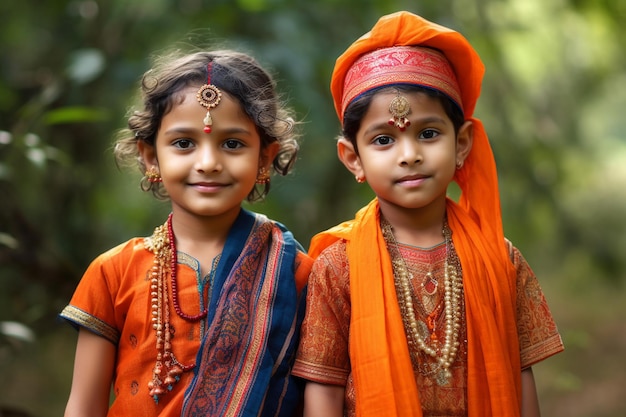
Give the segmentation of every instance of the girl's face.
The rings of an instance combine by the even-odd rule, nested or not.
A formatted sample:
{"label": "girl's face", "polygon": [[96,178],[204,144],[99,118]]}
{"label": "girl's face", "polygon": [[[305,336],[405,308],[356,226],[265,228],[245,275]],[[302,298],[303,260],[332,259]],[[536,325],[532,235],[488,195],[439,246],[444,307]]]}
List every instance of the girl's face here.
{"label": "girl's face", "polygon": [[439,100],[420,92],[399,93],[408,100],[411,110],[407,117],[411,123],[403,131],[388,123],[392,116],[389,109],[391,101],[399,95],[393,91],[386,91],[376,94],[362,120],[356,136],[358,156],[348,141],[342,140],[339,145],[340,158],[357,178],[364,178],[378,197],[383,211],[387,217],[393,216],[391,210],[422,209],[435,206],[439,210],[444,210],[447,188],[454,176],[457,162],[462,162],[471,147],[471,123],[467,123],[460,129],[458,146],[454,127]]}
{"label": "girl's face", "polygon": [[196,99],[197,87],[189,87],[180,92],[180,98],[176,98],[172,109],[163,117],[158,131],[154,148],[146,145],[139,147],[147,167],[156,166],[161,176],[165,188],[171,200],[173,212],[185,213],[194,216],[206,216],[234,218],[240,210],[240,205],[254,187],[259,169],[270,164],[275,154],[274,146],[262,153],[260,137],[254,123],[243,111],[238,101],[223,92],[220,103],[210,111],[213,122],[211,134],[203,132],[206,109],[200,105]]}

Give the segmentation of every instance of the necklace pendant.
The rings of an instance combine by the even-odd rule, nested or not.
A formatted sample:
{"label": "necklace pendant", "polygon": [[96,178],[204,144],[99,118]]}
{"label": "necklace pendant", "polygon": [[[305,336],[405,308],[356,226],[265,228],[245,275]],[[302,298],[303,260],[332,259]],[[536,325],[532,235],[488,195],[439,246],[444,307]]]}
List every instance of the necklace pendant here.
{"label": "necklace pendant", "polygon": [[428,272],[424,281],[422,285],[423,288],[427,295],[432,296],[436,294],[438,286],[438,282],[433,276],[431,272]]}

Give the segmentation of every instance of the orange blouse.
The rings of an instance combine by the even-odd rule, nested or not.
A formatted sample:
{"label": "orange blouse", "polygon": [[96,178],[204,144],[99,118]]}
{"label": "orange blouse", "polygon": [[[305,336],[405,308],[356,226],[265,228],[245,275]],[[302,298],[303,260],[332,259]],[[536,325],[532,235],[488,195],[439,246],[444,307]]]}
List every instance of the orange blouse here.
{"label": "orange blouse", "polygon": [[[144,245],[144,238],[134,238],[100,255],[91,263],[80,282],[69,304],[59,316],[76,326],[85,328],[107,339],[117,347],[117,357],[113,383],[115,398],[108,413],[110,417],[148,417],[180,415],[185,392],[193,376],[193,371],[183,373],[179,382],[156,403],[149,394],[148,384],[152,378],[152,373],[156,359],[156,336],[151,324],[150,281],[148,274],[153,264],[154,256]],[[188,314],[196,314],[205,307],[203,298],[204,288],[209,285],[208,301],[212,296],[212,274],[201,276],[199,262],[194,258],[179,251],[178,262],[179,302],[183,311]],[[175,329],[175,335],[172,341],[172,350],[178,360],[186,365],[195,363],[204,332],[207,327],[206,320],[189,322],[172,313],[169,321]],[[310,260],[303,252],[297,252],[295,278],[298,283],[298,289],[302,288],[310,270]]]}

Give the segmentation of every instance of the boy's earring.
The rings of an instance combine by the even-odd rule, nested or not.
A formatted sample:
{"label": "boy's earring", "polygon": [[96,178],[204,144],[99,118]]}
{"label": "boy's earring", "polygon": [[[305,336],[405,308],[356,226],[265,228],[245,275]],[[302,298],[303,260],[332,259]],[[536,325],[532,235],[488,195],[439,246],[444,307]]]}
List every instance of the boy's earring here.
{"label": "boy's earring", "polygon": [[160,175],[155,166],[151,166],[146,172],[145,175],[147,179],[150,183],[161,183],[162,179]]}
{"label": "boy's earring", "polygon": [[363,183],[365,182],[365,178],[360,176],[355,176],[355,178],[358,184],[359,183]]}
{"label": "boy's earring", "polygon": [[406,117],[410,112],[411,110],[409,101],[403,96],[398,93],[392,100],[389,106],[389,111],[392,115],[392,118],[388,120],[389,125],[396,126],[400,131],[404,131],[408,125],[410,127],[410,120]]}
{"label": "boy's earring", "polygon": [[257,184],[268,184],[270,181],[270,174],[268,169],[264,167],[260,167],[258,173],[256,181]]}

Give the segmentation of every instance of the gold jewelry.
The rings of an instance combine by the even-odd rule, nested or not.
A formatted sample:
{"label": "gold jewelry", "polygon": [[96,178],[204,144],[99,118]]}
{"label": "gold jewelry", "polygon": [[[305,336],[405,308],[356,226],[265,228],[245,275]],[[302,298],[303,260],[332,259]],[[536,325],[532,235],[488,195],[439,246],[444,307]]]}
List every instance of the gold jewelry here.
{"label": "gold jewelry", "polygon": [[152,166],[146,171],[145,175],[147,179],[150,183],[161,183],[162,179],[156,167],[157,166]]}
{"label": "gold jewelry", "polygon": [[436,305],[436,299],[439,282],[438,280],[434,278],[432,271],[429,271],[425,276],[425,278],[421,285],[424,292],[421,298],[422,304],[424,307],[427,314],[431,313],[435,309]]}
{"label": "gold jewelry", "polygon": [[408,125],[410,127],[410,121],[406,116],[410,114],[411,109],[410,104],[406,97],[403,96],[398,93],[391,101],[389,107],[389,111],[392,115],[392,118],[387,122],[391,125],[398,127],[400,131],[404,131]]}
{"label": "gold jewelry", "polygon": [[[459,349],[459,338],[462,315],[463,290],[462,273],[451,237],[451,231],[444,220],[443,234],[446,246],[446,258],[444,266],[444,293],[443,302],[422,320],[418,320],[414,304],[411,283],[412,276],[400,251],[391,226],[389,222],[381,218],[381,229],[391,256],[397,296],[405,330],[407,335],[409,350],[413,367],[425,376],[433,375],[437,384],[441,386],[447,384],[452,376],[450,369],[455,359]],[[441,314],[442,307],[444,316],[444,340],[442,345],[435,334],[437,317]],[[428,363],[420,363],[419,356],[420,351],[434,360]]]}
{"label": "gold jewelry", "polygon": [[170,304],[167,278],[170,272],[171,249],[171,244],[165,224],[156,228],[152,237],[145,240],[146,248],[155,254],[154,263],[149,273],[150,283],[151,306],[152,310],[151,315],[152,326],[156,333],[156,343],[157,355],[152,378],[148,384],[149,394],[157,404],[162,395],[166,394],[180,378],[182,373],[193,368],[194,364],[187,366],[179,363],[172,351],[171,341],[174,329],[170,325]]}
{"label": "gold jewelry", "polygon": [[220,102],[222,95],[220,89],[211,83],[212,62],[209,62],[207,66],[207,83],[200,87],[196,95],[198,102],[208,110],[203,120],[205,126],[203,130],[206,134],[211,133],[211,127],[213,123],[210,113],[210,109],[216,107]]}
{"label": "gold jewelry", "polygon": [[192,370],[196,364],[185,365],[179,362],[172,350],[172,339],[174,335],[174,330],[170,323],[170,291],[168,287],[168,277],[171,287],[171,301],[176,314],[185,320],[191,322],[196,322],[205,318],[208,312],[208,307],[193,316],[186,314],[181,310],[178,299],[177,276],[177,251],[172,226],[172,215],[170,214],[165,224],[156,228],[152,236],[144,241],[146,249],[154,253],[153,266],[149,272],[150,284],[151,314],[152,327],[156,333],[156,346],[157,354],[152,379],[148,384],[149,394],[157,404],[161,396],[172,390],[174,386],[180,379],[182,374]]}
{"label": "gold jewelry", "polygon": [[268,169],[264,167],[260,167],[258,171],[258,173],[256,181],[257,184],[268,184],[270,181],[270,173]]}

